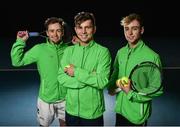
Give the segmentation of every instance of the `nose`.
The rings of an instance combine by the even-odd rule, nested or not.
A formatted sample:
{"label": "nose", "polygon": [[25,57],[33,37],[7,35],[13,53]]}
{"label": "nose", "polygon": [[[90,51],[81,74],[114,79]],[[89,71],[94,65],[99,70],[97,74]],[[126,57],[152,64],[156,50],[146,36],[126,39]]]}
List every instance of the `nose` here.
{"label": "nose", "polygon": [[86,33],[86,28],[83,28],[82,31],[84,33]]}
{"label": "nose", "polygon": [[132,30],[129,30],[128,33],[130,35],[132,35]]}
{"label": "nose", "polygon": [[57,30],[56,32],[55,30],[54,35],[57,36],[58,34]]}

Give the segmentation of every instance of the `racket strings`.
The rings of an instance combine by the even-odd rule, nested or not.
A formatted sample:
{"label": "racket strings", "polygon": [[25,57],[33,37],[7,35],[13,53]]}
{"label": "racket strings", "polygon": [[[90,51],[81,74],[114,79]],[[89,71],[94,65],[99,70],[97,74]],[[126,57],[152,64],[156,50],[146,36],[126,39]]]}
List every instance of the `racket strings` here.
{"label": "racket strings", "polygon": [[162,78],[160,69],[155,64],[143,63],[145,64],[138,65],[131,75],[131,77],[130,77],[132,81],[132,88],[137,91],[141,93],[148,94],[156,92],[161,86],[161,80]]}

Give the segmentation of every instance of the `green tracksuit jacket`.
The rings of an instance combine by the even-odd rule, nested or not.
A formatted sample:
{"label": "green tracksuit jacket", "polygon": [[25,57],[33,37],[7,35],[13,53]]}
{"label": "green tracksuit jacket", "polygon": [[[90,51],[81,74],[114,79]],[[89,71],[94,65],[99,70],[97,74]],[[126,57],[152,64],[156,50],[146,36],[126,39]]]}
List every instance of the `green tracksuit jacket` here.
{"label": "green tracksuit jacket", "polygon": [[[110,73],[110,71],[111,57],[108,49],[98,44],[94,41],[90,41],[88,46],[81,46],[78,44],[69,47],[65,50],[61,63],[61,68],[59,69],[59,73],[58,80],[63,83],[63,86],[67,87],[66,104],[66,112],[72,115],[87,119],[93,119],[97,118],[102,115],[105,110],[105,108],[103,90],[107,84],[109,80],[108,80]],[[74,73],[74,77],[69,76],[63,71],[65,66],[69,64],[74,64],[75,66]]]}
{"label": "green tracksuit jacket", "polygon": [[[161,67],[161,63],[159,55],[152,50],[147,46],[145,44],[142,40],[140,40],[135,48],[129,48],[128,44],[124,47],[119,50],[116,56],[114,64],[114,70],[111,76],[111,78],[108,87],[110,89],[115,88],[115,84],[116,80],[124,76],[130,77],[128,76],[135,65],[144,61],[150,61],[155,63],[160,67]],[[126,93],[121,91],[117,94],[116,99],[115,112],[120,114],[127,118],[130,121],[135,124],[140,124],[144,122],[150,117],[151,113],[151,104],[152,98],[156,96],[160,96],[163,92],[162,89],[158,92],[150,96],[141,95],[136,92],[132,90],[127,95]]]}
{"label": "green tracksuit jacket", "polygon": [[57,79],[59,66],[60,66],[60,61],[64,52],[64,49],[68,46],[62,42],[59,44],[58,45],[48,42],[39,44],[36,45],[26,52],[24,52],[24,47],[25,49],[26,43],[21,39],[17,39],[15,43],[13,45],[11,51],[11,55],[12,65],[17,67],[20,66],[24,66],[32,63],[36,63],[37,64],[37,68],[40,76],[40,84],[39,97],[43,100],[48,103],[53,103],[57,101],[61,100],[65,98],[66,91],[65,87],[63,87]]}

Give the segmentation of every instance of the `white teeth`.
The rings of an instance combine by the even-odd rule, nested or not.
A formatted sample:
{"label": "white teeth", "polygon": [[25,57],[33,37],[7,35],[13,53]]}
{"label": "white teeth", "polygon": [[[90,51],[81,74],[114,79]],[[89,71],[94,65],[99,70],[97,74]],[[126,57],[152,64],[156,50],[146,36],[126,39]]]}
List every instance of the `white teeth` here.
{"label": "white teeth", "polygon": [[132,37],[127,37],[131,40],[134,38]]}
{"label": "white teeth", "polygon": [[86,38],[88,36],[86,35],[82,35],[82,38]]}

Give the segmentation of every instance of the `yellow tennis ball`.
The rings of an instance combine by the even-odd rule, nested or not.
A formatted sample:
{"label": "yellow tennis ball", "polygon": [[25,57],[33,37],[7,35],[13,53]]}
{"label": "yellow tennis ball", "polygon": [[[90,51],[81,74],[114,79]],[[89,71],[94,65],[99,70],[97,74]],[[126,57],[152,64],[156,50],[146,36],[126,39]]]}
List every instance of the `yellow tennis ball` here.
{"label": "yellow tennis ball", "polygon": [[119,80],[116,80],[116,83],[119,87],[121,80],[121,79],[117,79]]}
{"label": "yellow tennis ball", "polygon": [[122,85],[126,86],[127,85],[129,80],[127,76],[126,78],[125,76],[121,78],[121,81]]}
{"label": "yellow tennis ball", "polygon": [[70,66],[71,65],[66,65],[65,68],[69,68]]}

